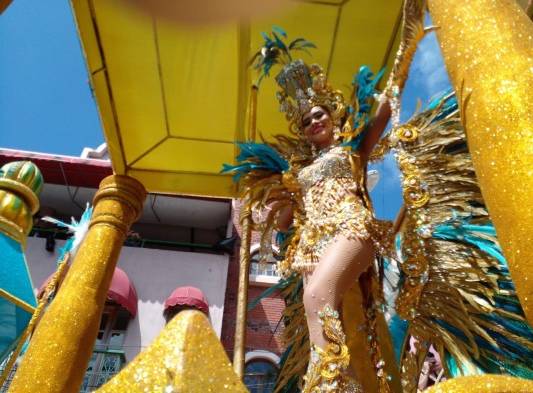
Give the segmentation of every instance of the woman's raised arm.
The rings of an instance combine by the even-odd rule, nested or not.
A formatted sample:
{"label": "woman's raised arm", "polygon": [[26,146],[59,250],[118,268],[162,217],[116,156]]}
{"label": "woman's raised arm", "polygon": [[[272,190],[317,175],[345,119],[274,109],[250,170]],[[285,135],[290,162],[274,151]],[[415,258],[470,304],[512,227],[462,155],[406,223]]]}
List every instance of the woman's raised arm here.
{"label": "woman's raised arm", "polygon": [[362,142],[359,150],[362,162],[366,162],[376,144],[379,140],[391,116],[391,109],[388,102],[382,102],[378,107],[374,116],[367,126],[366,133]]}
{"label": "woman's raised arm", "polygon": [[289,231],[288,230],[292,224],[293,220],[293,207],[289,205],[289,206],[284,207],[281,209],[277,219],[277,225],[279,230],[283,232]]}

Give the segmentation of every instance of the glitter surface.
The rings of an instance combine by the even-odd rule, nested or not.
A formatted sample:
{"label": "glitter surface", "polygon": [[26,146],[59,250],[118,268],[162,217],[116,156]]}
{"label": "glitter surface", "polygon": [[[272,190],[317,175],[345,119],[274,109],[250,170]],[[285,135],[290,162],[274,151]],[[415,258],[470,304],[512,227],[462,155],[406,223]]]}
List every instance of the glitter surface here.
{"label": "glitter surface", "polygon": [[158,393],[172,393],[185,392],[189,393],[226,392],[249,392],[234,372],[222,346],[204,314],[195,310],[184,310],[174,317],[152,344],[132,361],[118,375],[95,392],[102,393],[139,393],[143,392]]}
{"label": "glitter surface", "polygon": [[533,24],[514,0],[479,0],[475,1],[453,0],[446,1],[430,0],[429,6],[433,21],[439,28],[437,32],[447,68],[459,97],[463,124],[467,132],[469,147],[483,195],[494,223],[520,299],[529,321],[533,322],[533,219]]}
{"label": "glitter surface", "polygon": [[60,289],[37,326],[29,347],[20,365],[9,390],[12,393],[27,393],[31,392],[50,393],[60,393],[78,392],[89,360],[91,356],[104,304],[121,248],[126,236],[126,231],[141,211],[146,192],[138,181],[124,176],[109,176],[103,180],[95,197],[95,206],[89,230]]}
{"label": "glitter surface", "polygon": [[428,393],[529,393],[533,392],[533,381],[516,378],[500,375],[490,375],[462,377],[456,378],[440,383],[424,392]]}

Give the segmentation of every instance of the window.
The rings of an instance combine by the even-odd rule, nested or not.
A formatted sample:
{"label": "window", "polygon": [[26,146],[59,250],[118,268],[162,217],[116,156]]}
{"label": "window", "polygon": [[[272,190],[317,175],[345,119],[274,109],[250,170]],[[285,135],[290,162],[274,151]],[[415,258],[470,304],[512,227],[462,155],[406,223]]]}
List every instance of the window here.
{"label": "window", "polygon": [[82,385],[81,392],[90,392],[101,386],[119,372],[122,367],[125,363],[125,356],[123,350],[123,344],[130,317],[129,312],[117,304],[112,303],[108,303],[105,307],[101,320],[94,348]]}
{"label": "window", "polygon": [[261,275],[266,276],[277,277],[278,276],[276,268],[278,262],[274,259],[269,260],[265,263],[261,265],[260,262],[260,255],[259,251],[255,251],[251,256],[250,267],[250,275]]}
{"label": "window", "polygon": [[122,349],[122,347],[130,317],[130,315],[128,311],[122,307],[116,304],[107,304],[101,319],[100,326],[95,344],[95,349],[101,350],[114,349]]}
{"label": "window", "polygon": [[251,393],[269,393],[273,392],[278,373],[277,367],[271,362],[265,359],[255,359],[248,362],[245,369],[244,382]]}

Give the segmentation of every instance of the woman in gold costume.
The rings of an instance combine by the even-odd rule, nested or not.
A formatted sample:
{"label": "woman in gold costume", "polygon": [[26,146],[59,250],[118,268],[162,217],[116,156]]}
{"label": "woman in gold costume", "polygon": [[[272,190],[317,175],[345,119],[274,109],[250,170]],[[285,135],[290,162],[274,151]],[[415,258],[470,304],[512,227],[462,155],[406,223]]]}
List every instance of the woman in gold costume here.
{"label": "woman in gold costume", "polygon": [[[262,253],[264,257],[269,254],[272,231],[291,232],[290,240],[286,240],[283,261],[278,264],[278,271],[284,277],[296,280],[304,286],[293,306],[286,310],[297,310],[298,317],[288,316],[287,320],[305,320],[308,329],[286,327],[291,342],[304,343],[297,351],[294,346],[278,382],[279,386],[296,383],[284,380],[282,375],[298,375],[299,384],[304,384],[304,392],[329,391],[340,392],[363,391],[354,370],[349,367],[350,357],[339,312],[345,292],[356,284],[360,275],[369,269],[377,253],[382,254],[391,249],[392,232],[390,223],[375,220],[366,189],[366,166],[372,152],[388,122],[392,112],[388,98],[399,95],[399,87],[404,84],[390,79],[373,119],[369,122],[368,117],[378,79],[366,67],[362,67],[354,87],[354,96],[350,103],[345,100],[342,93],[329,85],[321,67],[315,64],[309,66],[301,60],[293,60],[290,51],[314,47],[312,43],[300,38],[286,45],[280,37],[287,37],[284,31],[275,27],[271,38],[265,34],[265,44],[254,58],[256,68],[260,71],[259,83],[275,64],[282,64],[283,68],[275,78],[280,88],[277,97],[288,122],[292,137],[276,136],[276,143],[243,143],[237,166],[225,166],[225,171],[234,173],[246,191],[244,197],[253,209],[263,210],[266,206],[270,212],[266,220],[258,224],[263,232]],[[370,362],[373,368],[380,361],[378,353]],[[301,359],[310,350],[309,362],[303,363]],[[361,304],[361,314],[367,314],[366,305]],[[307,364],[306,377],[300,378]]]}
{"label": "woman in gold costume", "polygon": [[[389,228],[375,219],[368,201],[364,187],[365,167],[371,152],[389,120],[391,112],[388,102],[380,105],[373,120],[366,127],[357,150],[341,145],[342,130],[349,134],[351,127],[346,115],[347,106],[341,93],[332,89],[325,81],[319,66],[308,67],[300,60],[287,65],[276,78],[283,91],[278,94],[292,127],[296,129],[302,144],[306,144],[311,152],[311,159],[295,171],[295,178],[300,188],[301,199],[298,207],[288,206],[281,210],[278,219],[278,228],[286,231],[295,219],[299,228],[299,239],[288,253],[290,267],[303,277],[303,298],[311,348],[311,359],[305,379],[304,392],[322,391],[362,392],[356,375],[348,368],[349,356],[344,334],[338,311],[344,294],[358,279],[374,260],[376,250],[386,248],[382,245],[391,236]],[[321,375],[324,369],[331,370],[328,376]]]}
{"label": "woman in gold costume", "polygon": [[[377,79],[364,69],[358,74],[350,102],[329,85],[320,67],[292,59],[289,49],[306,49],[314,45],[300,38],[286,45],[280,38],[286,34],[276,28],[253,60],[263,78],[276,63],[283,66],[275,80],[281,88],[277,95],[293,136],[277,135],[274,142],[242,144],[237,166],[225,166],[226,171],[235,173],[245,191],[243,197],[252,210],[270,210],[266,218],[255,224],[262,233],[262,254],[267,255],[274,228],[289,232],[278,270],[283,280],[278,284],[287,306],[284,312],[284,333],[288,346],[283,358],[275,393],[312,392],[362,392],[389,393],[395,391],[416,392],[425,357],[431,345],[439,352],[445,378],[482,373],[503,373],[533,379],[530,359],[533,353],[533,329],[528,325],[514,294],[514,288],[477,182],[461,121],[457,99],[449,92],[431,102],[426,109],[404,124],[399,125],[399,100],[417,44],[431,28],[423,26],[424,2],[406,1],[404,7],[401,42],[390,77],[382,94],[373,120],[367,121]],[[367,161],[381,157],[393,148],[402,178],[404,209],[399,250],[392,246],[392,228],[374,218],[365,185]],[[386,264],[373,264],[377,255],[398,259],[387,265],[395,280],[391,293],[385,294],[384,275]],[[359,281],[361,298],[349,301],[350,311],[340,315],[343,299]],[[393,129],[384,139],[379,139],[390,117]],[[390,347],[391,338],[397,350],[398,366]],[[384,310],[388,313],[389,332],[384,329]],[[417,343],[411,352],[406,344],[411,338]]]}

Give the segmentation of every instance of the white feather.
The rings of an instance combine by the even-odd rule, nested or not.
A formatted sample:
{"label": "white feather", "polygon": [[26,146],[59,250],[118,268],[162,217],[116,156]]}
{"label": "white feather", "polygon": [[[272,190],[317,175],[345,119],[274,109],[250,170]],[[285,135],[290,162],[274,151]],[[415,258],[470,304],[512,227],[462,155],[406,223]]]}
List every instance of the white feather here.
{"label": "white feather", "polygon": [[71,257],[73,258],[86,235],[87,234],[92,214],[92,208],[87,202],[86,208],[78,223],[72,216],[70,225],[54,218],[46,216],[41,219],[43,220],[52,223],[58,226],[63,227],[67,229],[69,233],[72,233],[72,243],[70,249],[66,250],[70,253]]}
{"label": "white feather", "polygon": [[379,172],[375,169],[367,171],[367,188],[369,192],[372,191],[379,181],[380,177]]}

